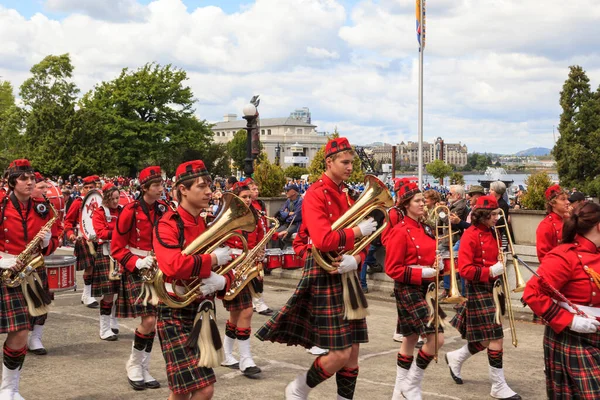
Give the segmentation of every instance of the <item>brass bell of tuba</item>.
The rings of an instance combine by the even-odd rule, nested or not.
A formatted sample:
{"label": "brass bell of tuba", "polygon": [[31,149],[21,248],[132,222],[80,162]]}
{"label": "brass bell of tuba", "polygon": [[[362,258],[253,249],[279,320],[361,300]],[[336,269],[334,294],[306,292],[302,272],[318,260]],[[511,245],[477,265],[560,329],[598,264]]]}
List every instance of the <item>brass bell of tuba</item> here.
{"label": "brass bell of tuba", "polygon": [[[219,267],[214,271],[220,275],[224,275],[245,261],[248,250],[247,242],[243,235],[235,231],[241,230],[247,232],[251,232],[256,228],[257,218],[254,212],[237,196],[231,193],[224,193],[222,199],[223,203],[220,211],[212,222],[208,224],[207,229],[202,233],[191,243],[182,250],[182,254],[189,255],[200,253],[211,253],[231,238],[237,236],[243,242],[243,251],[241,255],[228,264]],[[201,279],[197,278],[188,283],[181,280],[172,280],[172,286],[180,285],[186,289],[183,293],[176,293],[173,298],[165,288],[165,277],[159,266],[153,284],[159,298],[168,306],[172,308],[183,308],[202,296],[201,287]]]}

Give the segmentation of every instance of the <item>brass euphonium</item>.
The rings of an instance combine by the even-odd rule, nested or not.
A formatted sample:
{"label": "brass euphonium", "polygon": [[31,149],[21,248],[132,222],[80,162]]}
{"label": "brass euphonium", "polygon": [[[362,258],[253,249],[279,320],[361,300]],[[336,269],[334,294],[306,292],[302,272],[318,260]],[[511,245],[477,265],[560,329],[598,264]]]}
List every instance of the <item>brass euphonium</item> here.
{"label": "brass euphonium", "polygon": [[22,261],[23,268],[18,271],[14,271],[11,269],[4,270],[2,274],[2,280],[5,285],[12,288],[18,287],[31,275],[40,267],[44,265],[44,261],[43,257],[39,252],[39,247],[45,234],[51,231],[52,227],[58,218],[58,214],[54,206],[44,195],[44,199],[52,211],[53,215],[50,219],[40,230],[34,238],[20,254],[16,257],[16,261]]}
{"label": "brass euphonium", "polygon": [[248,283],[262,272],[263,267],[261,262],[264,255],[259,258],[259,255],[263,253],[268,242],[279,227],[279,221],[275,218],[269,217],[263,214],[264,217],[273,225],[263,238],[253,249],[249,251],[244,262],[234,269],[234,279],[224,297],[225,300],[232,300],[246,287]]}
{"label": "brass euphonium", "polygon": [[[510,231],[509,229],[507,217],[502,209],[499,209],[500,215],[503,219],[503,224],[497,225],[496,228],[503,228],[506,233],[508,243],[510,252],[513,260],[513,266],[515,273],[515,287],[512,291],[516,293],[524,291],[526,284],[525,280],[523,278],[518,265],[517,257],[515,257],[515,253],[514,246]],[[500,252],[503,249],[499,248]],[[507,294],[508,297],[508,291]]]}
{"label": "brass euphonium", "polygon": [[[208,224],[207,229],[183,250],[181,254],[188,255],[201,253],[207,254],[212,252],[231,238],[237,236],[243,243],[243,253],[230,263],[217,268],[215,272],[222,276],[245,261],[248,250],[247,242],[243,235],[235,231],[241,230],[247,232],[251,232],[256,228],[257,218],[250,208],[238,197],[231,193],[223,193],[222,206],[220,211],[214,220]],[[202,296],[201,287],[201,279],[197,278],[189,283],[179,280],[172,280],[173,287],[182,286],[185,291],[171,296],[165,288],[164,274],[158,267],[154,281],[154,287],[159,298],[168,306],[172,308],[183,308]]]}
{"label": "brass euphonium", "polygon": [[372,175],[365,175],[365,189],[355,203],[336,221],[332,224],[331,229],[333,231],[355,227],[360,222],[374,212],[379,210],[384,216],[384,221],[373,234],[361,238],[356,241],[353,249],[348,252],[341,252],[323,253],[314,246],[311,251],[314,259],[320,267],[329,272],[337,270],[332,264],[337,257],[346,254],[354,256],[361,252],[378,236],[382,233],[389,223],[389,213],[386,211],[394,205],[394,201],[386,185],[376,177]]}

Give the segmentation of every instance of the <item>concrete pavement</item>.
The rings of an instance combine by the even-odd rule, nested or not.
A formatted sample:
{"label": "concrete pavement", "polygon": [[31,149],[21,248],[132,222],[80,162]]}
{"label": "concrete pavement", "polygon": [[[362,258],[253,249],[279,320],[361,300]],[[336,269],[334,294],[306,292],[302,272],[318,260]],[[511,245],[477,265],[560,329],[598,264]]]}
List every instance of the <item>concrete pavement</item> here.
{"label": "concrete pavement", "polygon": [[[38,399],[59,400],[166,399],[168,395],[165,367],[157,338],[154,349],[150,371],[163,387],[159,389],[136,392],[129,387],[125,373],[125,363],[129,355],[137,320],[121,320],[121,331],[118,342],[103,342],[98,337],[98,310],[85,308],[80,303],[80,291],[58,293],[44,333],[44,343],[49,353],[45,356],[27,355],[21,381],[21,394],[26,400]],[[248,379],[238,372],[223,368],[216,368],[217,379],[215,399],[283,399],[284,388],[297,374],[306,370],[314,358],[303,349],[279,344],[263,343],[252,337],[252,347],[256,363],[264,370],[259,379]],[[391,338],[395,326],[396,310],[391,298],[379,297],[370,298],[370,315],[368,319],[370,342],[361,348],[360,369],[355,399],[382,400],[391,398],[395,378],[396,356],[399,346]],[[526,399],[545,399],[542,342],[543,327],[524,321],[517,321],[519,347],[515,349],[511,344],[508,330],[504,358],[505,371],[509,385]],[[464,344],[453,327],[447,327],[446,344],[441,351],[439,364],[432,363],[426,372],[423,385],[424,399],[489,399],[487,355],[481,352],[467,362],[463,370],[464,385],[456,385],[450,377],[444,359],[444,352],[458,348]],[[287,300],[294,290],[280,285],[277,279],[267,277],[265,299],[272,308],[280,308]],[[310,399],[336,399],[334,378],[312,390]],[[217,314],[220,330],[223,335],[226,314],[220,303]],[[255,314],[253,321],[253,333],[268,318]],[[79,288],[83,288],[80,273],[78,273]]]}

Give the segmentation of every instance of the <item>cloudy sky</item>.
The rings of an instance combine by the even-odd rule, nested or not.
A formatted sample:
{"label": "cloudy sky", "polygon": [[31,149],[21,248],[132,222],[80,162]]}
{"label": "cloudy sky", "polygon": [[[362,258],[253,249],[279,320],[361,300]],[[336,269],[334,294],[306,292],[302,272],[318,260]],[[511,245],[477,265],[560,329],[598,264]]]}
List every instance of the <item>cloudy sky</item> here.
{"label": "cloudy sky", "polygon": [[[226,113],[240,113],[252,95],[261,94],[261,117],[282,117],[299,107],[309,107],[320,132],[337,129],[358,145],[379,141],[394,143],[417,140],[418,49],[415,34],[415,0],[0,0],[0,76],[17,87],[28,77],[31,66],[50,54],[70,53],[75,67],[75,81],[84,93],[102,80],[113,80],[123,67],[135,68],[147,62],[171,63],[186,70],[197,101],[197,115],[215,123]],[[600,81],[600,7],[597,0],[544,0],[429,0],[427,12],[427,42],[425,53],[424,136],[430,141],[439,136],[450,142],[465,142],[471,151],[512,153],[533,146],[553,147],[553,126],[557,126],[560,113],[558,96],[571,64],[583,65],[595,89]]]}

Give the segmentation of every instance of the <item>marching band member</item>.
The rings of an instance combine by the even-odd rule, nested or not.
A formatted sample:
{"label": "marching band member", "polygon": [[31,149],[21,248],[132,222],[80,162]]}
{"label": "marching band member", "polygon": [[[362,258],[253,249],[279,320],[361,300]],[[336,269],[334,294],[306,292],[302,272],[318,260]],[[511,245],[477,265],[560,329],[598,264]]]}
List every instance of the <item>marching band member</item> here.
{"label": "marching band member", "polygon": [[450,322],[469,343],[459,349],[446,353],[446,361],[449,366],[451,376],[456,384],[462,384],[461,369],[463,363],[473,355],[487,348],[489,367],[489,375],[492,386],[490,394],[492,398],[517,400],[522,398],[510,388],[506,382],[502,363],[503,355],[503,333],[502,324],[497,324],[495,320],[496,308],[494,300],[493,285],[496,280],[501,278],[505,268],[499,257],[499,251],[496,234],[492,229],[496,224],[499,217],[498,202],[495,197],[489,195],[478,198],[471,216],[471,226],[464,231],[459,249],[458,259],[460,276],[466,280],[466,302],[457,306],[457,312]]}
{"label": "marching band member", "polygon": [[[255,281],[254,279],[233,299],[228,301],[223,299],[223,305],[230,315],[226,324],[226,328],[224,340],[224,346],[225,360],[220,365],[235,369],[240,369],[244,375],[249,376],[255,375],[260,373],[261,369],[257,367],[252,357],[250,346],[251,320],[253,315],[252,304],[252,296],[250,285],[254,285]],[[258,223],[256,229],[252,232],[248,233],[242,232],[247,241],[248,249],[251,250],[263,239],[265,230],[264,225],[264,218],[258,218]],[[245,185],[246,181],[233,183],[232,192],[243,200],[248,207],[252,207],[252,196],[249,187]],[[243,249],[241,240],[236,237],[227,242],[228,246],[234,249]],[[236,360],[232,354],[234,343],[237,338],[240,357],[240,361]]]}
{"label": "marching band member", "polygon": [[132,345],[132,352],[126,366],[128,381],[134,390],[154,389],[161,386],[150,374],[149,369],[150,357],[156,331],[156,308],[150,304],[144,305],[138,300],[141,294],[144,283],[139,271],[148,268],[152,268],[155,261],[152,252],[152,244],[153,230],[160,219],[167,211],[168,205],[160,200],[163,189],[163,183],[160,166],[152,166],[144,169],[140,172],[139,181],[142,193],[139,199],[126,205],[121,212],[117,221],[116,228],[113,232],[111,246],[111,255],[122,266],[122,273],[120,286],[116,304],[116,318],[141,318],[141,322],[136,329],[134,341]]}
{"label": "marching band member", "polygon": [[[263,234],[266,233],[265,227],[267,230],[268,228],[264,218],[260,217],[260,213],[266,213],[266,208],[265,203],[258,199],[259,195],[259,191],[258,186],[251,178],[246,178],[243,182],[250,190],[252,198],[252,206],[259,212],[259,216],[263,221]],[[257,297],[252,297],[253,307],[260,315],[271,316],[273,312],[264,300],[263,292],[262,286],[259,292],[256,293]],[[254,279],[262,281],[263,277],[260,276]]]}
{"label": "marching band member", "polygon": [[[169,400],[210,399],[213,395],[216,378],[212,368],[199,366],[200,352],[196,346],[190,347],[187,343],[193,329],[198,308],[206,304],[214,308],[214,293],[228,288],[231,275],[221,276],[212,271],[213,267],[227,264],[231,259],[231,249],[227,247],[217,248],[213,253],[184,255],[182,249],[207,229],[203,216],[211,198],[210,177],[201,159],[180,164],[176,171],[176,182],[178,207],[176,211],[169,211],[159,222],[156,229],[153,242],[158,265],[168,281],[173,279],[190,280],[201,277],[203,297],[183,308],[171,308],[161,302],[158,307],[158,330],[161,346],[165,360],[170,393]],[[175,291],[180,289],[168,284],[168,291]],[[206,326],[213,321],[205,321]]]}
{"label": "marching band member", "polygon": [[524,299],[530,308],[547,323],[544,335],[544,349],[547,395],[549,399],[597,399],[600,389],[600,205],[590,202],[584,202],[573,210],[572,216],[564,221],[562,243],[545,255],[537,271],[541,278],[533,276],[528,282],[524,292]]}
{"label": "marching band member", "polygon": [[541,262],[545,255],[561,243],[562,239],[563,218],[568,217],[569,207],[568,193],[556,184],[551,186],[545,191],[546,207],[547,215],[540,223],[536,231],[536,246],[538,259]]}
{"label": "marching band member", "polygon": [[[35,182],[34,172],[28,160],[20,159],[10,163],[5,175],[8,180],[9,192],[0,202],[0,225],[0,267],[3,271],[10,269],[17,271],[24,267],[23,262],[17,258],[35,238],[41,239],[40,248],[34,249],[44,255],[52,254],[58,244],[56,223],[48,233],[40,230],[48,223],[52,216],[52,212],[46,204],[31,197]],[[28,332],[32,327],[32,320],[29,309],[31,305],[27,298],[32,295],[27,293],[32,288],[26,284],[12,288],[1,282],[0,287],[0,334],[7,334],[3,349],[3,364],[2,381],[0,387],[0,399],[22,399],[19,393],[19,381],[24,359],[27,351]]]}
{"label": "marching band member", "polygon": [[100,307],[100,337],[102,340],[113,341],[117,340],[118,324],[114,315],[115,309],[114,304],[114,295],[118,294],[120,285],[120,280],[113,280],[109,279],[111,263],[117,262],[111,258],[110,253],[111,240],[121,209],[119,205],[120,192],[116,186],[111,183],[107,183],[102,188],[102,205],[93,211],[92,222],[98,242],[97,255],[94,264],[94,269],[92,277],[92,291],[91,293],[94,298],[101,298]]}
{"label": "marching band member", "polygon": [[81,196],[76,198],[71,205],[65,217],[64,227],[68,240],[75,243],[74,254],[77,258],[76,265],[76,271],[83,271],[84,286],[81,301],[86,307],[95,308],[99,306],[98,302],[91,294],[91,290],[92,276],[95,256],[92,251],[93,243],[86,240],[83,236],[75,234],[75,228],[78,227],[80,214],[83,206],[83,199],[89,191],[96,188],[96,182],[100,179],[96,175],[84,177]]}
{"label": "marching band member", "polygon": [[363,220],[355,227],[332,231],[330,226],[354,204],[348,195],[348,188],[343,182],[350,177],[353,168],[352,164],[355,154],[347,139],[341,137],[328,141],[325,150],[326,170],[317,182],[310,186],[305,195],[302,212],[304,221],[294,242],[294,250],[304,258],[305,264],[302,277],[293,295],[282,309],[274,315],[255,335],[261,340],[303,346],[308,349],[314,346],[329,350],[328,354],[317,357],[308,371],[300,375],[285,388],[286,399],[306,399],[311,389],[336,374],[338,399],[353,399],[359,369],[358,364],[359,344],[368,342],[366,319],[350,320],[344,318],[344,303],[342,291],[342,273],[355,271],[362,263],[366,252],[356,256],[344,254],[334,264],[338,269],[329,273],[314,262],[311,251],[313,247],[323,252],[350,250],[354,247],[355,239],[372,234],[376,229],[376,222],[371,219]]}
{"label": "marching band member", "polygon": [[[386,253],[385,266],[386,274],[396,281],[394,290],[398,311],[397,332],[404,336],[397,358],[397,373],[393,399],[401,399],[402,395],[409,399],[421,399],[421,385],[425,370],[435,355],[434,339],[435,333],[435,325],[430,323],[431,314],[425,296],[429,283],[434,281],[437,274],[436,268],[443,268],[443,264],[438,260],[436,266],[436,240],[432,229],[422,222],[425,218],[425,203],[423,195],[415,183],[407,182],[397,192],[399,208],[404,215],[402,222],[394,227],[386,239]],[[419,337],[426,337],[427,341],[419,351],[415,361],[413,354]],[[443,328],[439,327],[438,339],[439,348],[444,344]]]}

